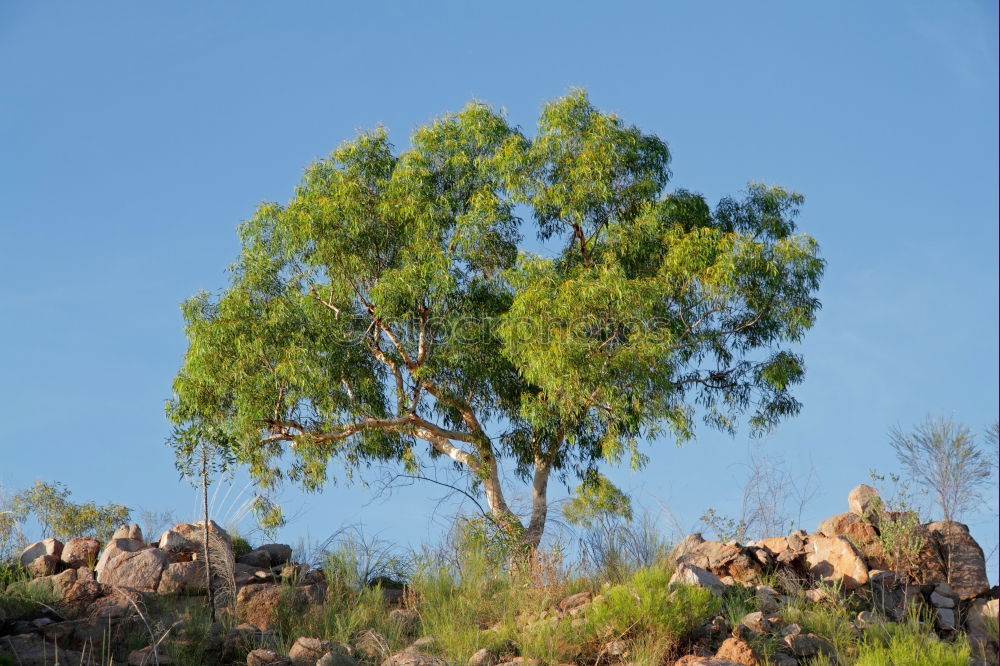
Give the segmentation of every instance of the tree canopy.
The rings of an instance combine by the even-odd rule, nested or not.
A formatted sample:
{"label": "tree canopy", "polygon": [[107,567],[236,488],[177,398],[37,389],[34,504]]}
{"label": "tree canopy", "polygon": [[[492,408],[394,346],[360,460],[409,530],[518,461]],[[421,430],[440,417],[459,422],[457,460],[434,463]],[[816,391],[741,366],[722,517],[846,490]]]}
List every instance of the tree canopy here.
{"label": "tree canopy", "polygon": [[[345,474],[374,463],[399,463],[412,472],[445,459],[466,475],[469,492],[484,494],[491,518],[508,533],[536,546],[545,526],[549,477],[580,481],[578,497],[604,498],[627,513],[627,504],[600,473],[602,462],[645,464],[644,444],[668,435],[680,442],[694,438],[696,421],[734,433],[744,418],[753,432],[763,432],[800,408],[790,390],[803,379],[803,360],[790,349],[812,325],[820,305],[815,295],[825,265],[812,238],[795,232],[801,196],[783,188],[751,183],[740,198],[725,197],[713,209],[702,196],[685,190],[665,191],[670,175],[667,143],[597,109],[579,90],[545,105],[533,137],[478,101],[415,130],[407,150],[397,151],[382,128],[361,134],[309,168],[287,204],[265,203],[240,227],[241,253],[231,268],[230,286],[217,295],[201,293],[182,304],[189,346],[166,409],[189,453],[193,431],[245,465],[264,489],[290,479],[313,491],[324,486],[332,459]],[[531,508],[522,521],[506,500],[515,481],[530,485]]]}

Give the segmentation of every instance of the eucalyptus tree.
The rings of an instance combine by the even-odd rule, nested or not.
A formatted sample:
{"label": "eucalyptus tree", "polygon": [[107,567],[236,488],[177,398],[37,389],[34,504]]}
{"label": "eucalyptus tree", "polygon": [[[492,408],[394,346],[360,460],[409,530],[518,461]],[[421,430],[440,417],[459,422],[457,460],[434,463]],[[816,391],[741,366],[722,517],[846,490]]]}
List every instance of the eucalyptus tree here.
{"label": "eucalyptus tree", "polygon": [[[628,500],[599,473],[603,463],[645,464],[644,442],[692,439],[697,420],[733,433],[745,419],[752,431],[764,431],[800,408],[790,389],[803,378],[803,360],[789,349],[812,325],[820,304],[815,296],[824,266],[813,238],[795,232],[801,196],[778,187],[750,184],[741,198],[724,197],[713,209],[698,193],[668,190],[670,153],[664,141],[595,108],[581,91],[545,105],[534,136],[528,136],[491,108],[477,102],[414,131],[409,148],[397,152],[382,129],[361,134],[309,168],[288,203],[263,203],[240,228],[242,247],[227,288],[217,295],[199,294],[183,304],[189,346],[166,411],[180,431],[192,423],[211,424],[219,442],[267,489],[289,479],[312,491],[324,486],[332,459],[345,475],[372,463],[397,463],[412,471],[445,461],[465,476],[469,492],[484,495],[489,517],[508,535],[536,547],[545,527],[549,477],[580,481],[579,495],[628,513]],[[521,518],[510,505],[509,492],[520,483],[531,489],[531,509]],[[534,252],[525,251],[525,235],[535,235]]]}

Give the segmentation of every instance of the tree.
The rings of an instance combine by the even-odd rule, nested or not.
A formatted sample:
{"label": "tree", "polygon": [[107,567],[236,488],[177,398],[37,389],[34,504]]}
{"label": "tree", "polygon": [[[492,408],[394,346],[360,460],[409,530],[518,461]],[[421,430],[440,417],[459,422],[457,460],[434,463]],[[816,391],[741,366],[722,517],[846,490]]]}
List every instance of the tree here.
{"label": "tree", "polygon": [[[639,445],[669,431],[679,443],[692,438],[697,418],[731,433],[745,415],[753,431],[764,431],[800,408],[789,390],[804,377],[802,359],[784,347],[801,339],[820,307],[815,295],[824,266],[814,239],[794,232],[801,196],[779,187],[750,184],[743,199],[725,198],[712,210],[701,195],[682,190],[665,193],[670,155],[665,142],[594,108],[582,91],[546,104],[532,139],[487,106],[476,102],[414,131],[409,149],[396,153],[382,129],[364,133],[309,168],[288,204],[265,203],[240,228],[242,248],[227,289],[215,297],[203,292],[183,304],[189,346],[166,411],[175,424],[211,423],[264,489],[290,479],[313,491],[322,487],[335,457],[348,477],[362,465],[400,462],[410,473],[445,457],[486,502],[488,515],[505,534],[536,546],[545,528],[549,476],[598,484],[601,462],[645,464]],[[516,480],[530,484],[531,511],[523,523],[510,506],[502,461]],[[536,234],[544,255],[519,248],[525,230]]]}
{"label": "tree", "polygon": [[[982,490],[993,477],[993,455],[985,452],[976,442],[975,436],[968,427],[943,416],[927,418],[908,433],[895,426],[890,432],[890,443],[898,459],[912,480],[924,487],[935,499],[944,520],[953,522],[982,501]],[[987,441],[994,437],[992,427],[987,432]]]}
{"label": "tree", "polygon": [[20,523],[33,514],[41,527],[43,537],[53,537],[63,540],[79,536],[88,536],[103,541],[108,540],[119,525],[128,522],[132,510],[123,505],[111,504],[99,506],[92,502],[76,504],[69,500],[71,492],[63,483],[47,483],[37,480],[33,486],[17,493],[11,499],[11,516]]}

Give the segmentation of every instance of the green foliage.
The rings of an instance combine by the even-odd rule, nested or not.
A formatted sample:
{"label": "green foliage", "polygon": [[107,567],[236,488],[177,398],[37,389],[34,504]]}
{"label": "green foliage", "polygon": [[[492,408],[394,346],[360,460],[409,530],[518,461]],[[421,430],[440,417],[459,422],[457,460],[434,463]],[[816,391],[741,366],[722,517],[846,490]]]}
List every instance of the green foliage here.
{"label": "green foliage", "polygon": [[620,517],[628,521],[632,521],[632,510],[630,498],[617,488],[605,477],[594,471],[586,476],[583,482],[577,488],[576,493],[563,507],[563,515],[566,521],[573,525],[589,528],[602,517]]}
{"label": "green foliage", "polygon": [[243,537],[230,531],[230,535],[232,540],[232,545],[233,557],[237,559],[253,550],[253,548],[249,542]]}
{"label": "green foliage", "polygon": [[[893,570],[908,573],[918,580],[924,578],[919,568],[919,555],[923,549],[927,538],[926,531],[922,529],[921,521],[915,506],[908,482],[893,474],[887,476],[877,474],[874,469],[869,471],[873,482],[879,486],[880,496],[873,514],[864,518],[873,523],[877,531],[879,543]],[[887,478],[892,487],[884,485]]]}
{"label": "green foliage", "polygon": [[691,586],[679,586],[673,589],[668,585],[672,572],[664,567],[648,567],[638,570],[627,584],[611,587],[603,593],[603,598],[595,601],[588,617],[588,621],[596,634],[608,640],[619,640],[623,638],[654,634],[662,641],[674,646],[683,637],[718,613],[722,604],[708,589]]}
{"label": "green foliage", "polygon": [[883,623],[867,630],[856,654],[850,663],[860,666],[894,666],[900,664],[911,666],[962,666],[972,663],[970,644],[963,634],[957,635],[953,641],[942,641],[933,630],[933,622],[928,618],[922,618],[918,612],[911,612],[906,620],[900,623]]}
{"label": "green foliage", "polygon": [[[815,240],[795,232],[801,196],[780,187],[751,184],[741,199],[726,197],[712,210],[702,196],[682,190],[666,193],[670,156],[665,142],[593,107],[585,93],[577,91],[544,106],[535,137],[528,137],[488,106],[477,102],[415,130],[408,149],[397,152],[382,129],[364,133],[309,168],[288,204],[264,203],[240,228],[241,252],[231,271],[231,283],[220,295],[199,294],[182,305],[189,345],[166,411],[176,428],[171,441],[183,470],[197,442],[208,441],[226,464],[243,463],[264,490],[290,479],[311,491],[323,487],[334,458],[346,479],[370,464],[392,461],[413,472],[443,456],[465,473],[470,492],[484,494],[495,524],[534,547],[544,531],[546,486],[551,472],[589,481],[604,462],[646,463],[640,445],[669,430],[679,442],[692,438],[699,410],[709,425],[732,432],[745,416],[753,432],[762,432],[800,409],[790,390],[803,379],[803,360],[788,349],[811,327],[820,305],[815,296],[824,267]],[[535,492],[530,523],[523,525],[506,504],[501,468],[532,482]],[[524,253],[518,246],[526,232],[538,235],[547,257]],[[594,497],[627,512],[625,499],[598,491]],[[484,424],[504,423],[504,432],[490,432]],[[280,513],[270,505],[267,518],[280,521]]]}
{"label": "green foliage", "polygon": [[51,484],[37,481],[33,486],[14,495],[11,501],[12,515],[19,521],[24,521],[32,514],[41,526],[43,537],[53,537],[64,540],[78,536],[92,537],[100,541],[107,541],[119,525],[128,523],[131,512],[128,507],[116,504],[110,504],[99,506],[93,503],[75,504],[68,499],[72,492],[58,481]]}

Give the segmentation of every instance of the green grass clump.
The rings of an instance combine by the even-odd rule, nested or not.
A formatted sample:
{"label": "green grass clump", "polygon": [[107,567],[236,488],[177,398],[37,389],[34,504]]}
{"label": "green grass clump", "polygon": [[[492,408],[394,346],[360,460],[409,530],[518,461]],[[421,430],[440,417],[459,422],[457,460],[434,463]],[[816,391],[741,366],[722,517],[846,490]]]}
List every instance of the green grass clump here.
{"label": "green grass clump", "polygon": [[965,637],[961,635],[952,642],[946,642],[938,638],[936,634],[918,622],[910,621],[903,623],[887,623],[876,632],[867,632],[855,659],[850,662],[860,666],[899,666],[904,664],[908,666],[966,666],[972,662],[971,648]]}
{"label": "green grass clump", "polygon": [[588,628],[600,643],[625,640],[631,660],[638,664],[657,664],[677,649],[684,637],[719,613],[723,603],[707,589],[693,586],[680,586],[672,588],[668,585],[672,573],[668,568],[654,566],[637,570],[626,584],[611,587],[595,602],[587,615]]}

